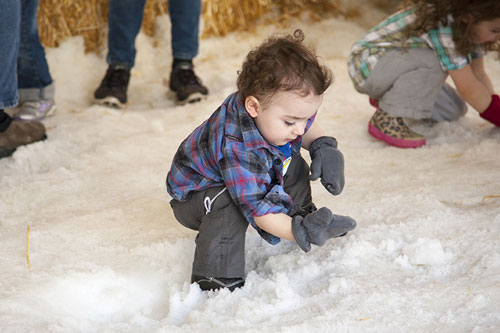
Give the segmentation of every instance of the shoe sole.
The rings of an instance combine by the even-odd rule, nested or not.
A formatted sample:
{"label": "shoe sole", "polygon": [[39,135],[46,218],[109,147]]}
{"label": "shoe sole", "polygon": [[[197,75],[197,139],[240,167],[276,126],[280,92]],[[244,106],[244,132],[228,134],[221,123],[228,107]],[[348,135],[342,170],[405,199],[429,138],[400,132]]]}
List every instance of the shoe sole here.
{"label": "shoe sole", "polygon": [[112,96],[107,96],[107,97],[100,99],[94,99],[95,103],[100,105],[110,107],[116,109],[121,109],[127,104],[120,102],[121,101],[117,98]]}
{"label": "shoe sole", "polygon": [[426,144],[426,140],[407,140],[395,138],[385,134],[379,130],[370,122],[368,129],[369,134],[376,139],[383,141],[388,144],[400,148],[418,148],[423,146]]}
{"label": "shoe sole", "polygon": [[171,90],[167,92],[168,97],[171,98],[175,99],[177,105],[183,105],[196,103],[206,99],[207,95],[197,92],[190,95],[185,99],[183,100],[179,100],[175,91]]}
{"label": "shoe sole", "polygon": [[235,281],[228,284],[225,283],[216,278],[207,278],[201,277],[203,278],[192,281],[192,283],[197,283],[199,286],[201,290],[206,291],[213,290],[217,290],[225,288],[229,289],[232,293],[236,288],[240,288],[244,286],[245,282],[245,280],[244,279],[240,279],[236,280]]}

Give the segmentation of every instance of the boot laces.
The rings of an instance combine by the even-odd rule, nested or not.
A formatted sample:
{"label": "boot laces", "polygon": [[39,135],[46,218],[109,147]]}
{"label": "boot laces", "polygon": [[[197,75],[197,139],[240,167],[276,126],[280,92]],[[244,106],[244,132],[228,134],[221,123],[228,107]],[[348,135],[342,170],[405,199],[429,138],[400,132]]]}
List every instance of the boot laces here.
{"label": "boot laces", "polygon": [[114,88],[122,88],[127,85],[127,82],[129,73],[126,69],[120,68],[116,68],[110,70],[108,81],[108,86],[113,89]]}
{"label": "boot laces", "polygon": [[177,74],[179,82],[183,85],[185,86],[192,85],[200,85],[201,83],[200,79],[195,75],[193,70],[191,69],[179,69]]}

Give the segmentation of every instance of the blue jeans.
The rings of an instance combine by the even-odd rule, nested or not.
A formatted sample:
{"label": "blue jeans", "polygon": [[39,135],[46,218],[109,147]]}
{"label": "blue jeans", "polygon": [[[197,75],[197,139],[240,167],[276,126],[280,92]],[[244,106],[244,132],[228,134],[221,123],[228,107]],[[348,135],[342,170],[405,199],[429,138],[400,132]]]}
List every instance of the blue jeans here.
{"label": "blue jeans", "polygon": [[[146,0],[110,0],[109,7],[108,25],[109,29],[108,36],[108,50],[107,60],[108,64],[113,65],[119,64],[131,69],[134,65],[136,52],[135,45],[135,40],[142,23],[144,6]],[[198,52],[198,45],[199,23],[201,11],[201,0],[169,0],[169,10],[171,22],[172,48],[173,57],[177,59],[189,60],[194,58]]]}
{"label": "blue jeans", "polygon": [[19,0],[1,0],[0,21],[0,109],[16,106],[18,102],[17,87],[16,65],[17,61],[19,45],[19,37],[21,6]]}
{"label": "blue jeans", "polygon": [[37,15],[39,0],[21,0],[21,23],[19,52],[17,66],[19,97],[21,101],[26,100],[37,100],[41,98],[53,98],[53,85],[51,85],[53,81],[49,71],[44,49],[40,41],[38,28]]}

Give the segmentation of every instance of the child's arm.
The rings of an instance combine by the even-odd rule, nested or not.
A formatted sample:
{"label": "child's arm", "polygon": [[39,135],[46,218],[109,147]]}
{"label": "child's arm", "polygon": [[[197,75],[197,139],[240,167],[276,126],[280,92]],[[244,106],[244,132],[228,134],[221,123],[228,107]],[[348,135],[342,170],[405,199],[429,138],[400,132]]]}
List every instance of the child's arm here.
{"label": "child's arm", "polygon": [[489,92],[491,95],[495,94],[493,86],[489,77],[485,71],[484,63],[484,59],[483,57],[472,60],[471,66],[474,73],[479,80],[488,88]]}
{"label": "child's arm", "polygon": [[253,217],[258,227],[267,232],[277,237],[285,239],[292,241],[296,241],[293,235],[291,226],[292,218],[284,213],[280,213],[276,214],[268,214],[261,216]]}
{"label": "child's arm", "polygon": [[307,132],[303,135],[302,140],[302,147],[308,150],[309,150],[310,145],[313,141],[322,136],[325,136],[326,134],[316,121],[310,126],[310,127]]}
{"label": "child's arm", "polygon": [[467,65],[461,69],[449,71],[449,73],[452,78],[459,93],[465,100],[468,103],[476,110],[480,113],[486,110],[492,101],[492,91],[490,91],[491,82],[484,71],[484,65],[478,58],[473,61],[473,65]]}

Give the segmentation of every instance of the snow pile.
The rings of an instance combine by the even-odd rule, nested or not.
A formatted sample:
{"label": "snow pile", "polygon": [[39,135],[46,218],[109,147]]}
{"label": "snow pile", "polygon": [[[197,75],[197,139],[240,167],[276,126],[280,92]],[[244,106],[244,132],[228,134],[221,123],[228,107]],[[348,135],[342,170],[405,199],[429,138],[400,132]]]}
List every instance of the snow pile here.
{"label": "snow pile", "polygon": [[[237,291],[201,292],[197,286],[189,284],[195,233],[181,226],[173,217],[164,181],[174,153],[181,140],[212,112],[235,87],[236,72],[248,51],[276,28],[263,26],[254,33],[235,33],[224,38],[203,40],[195,63],[197,71],[211,91],[207,101],[179,107],[165,94],[171,61],[168,18],[161,18],[156,49],[152,40],[140,34],[137,42],[138,56],[129,90],[130,106],[124,112],[91,105],[92,94],[106,71],[104,55],[83,54],[83,41],[78,38],[68,39],[59,48],[47,50],[51,71],[57,82],[57,114],[46,122],[49,140],[19,149],[11,158],[0,160],[0,331],[5,332],[115,332],[217,332],[224,331],[267,332],[404,332],[498,332],[500,328],[500,288],[500,198],[500,131],[482,120],[473,110],[462,120],[425,129],[430,138],[427,146],[413,151],[387,147],[367,136],[367,124],[373,110],[365,97],[355,92],[346,71],[346,58],[353,42],[374,22],[357,23],[335,18],[317,23],[295,21],[287,31],[300,27],[337,78],[326,94],[318,118],[322,127],[338,139],[346,160],[346,187],[341,195],[333,198],[317,181],[312,185],[315,203],[356,219],[359,227],[345,237],[332,240],[306,254],[285,240],[277,246],[268,245],[250,228],[247,234],[247,284]],[[500,65],[490,56],[486,63],[495,87],[500,87]],[[30,270],[25,262],[27,225],[30,229]]]}

